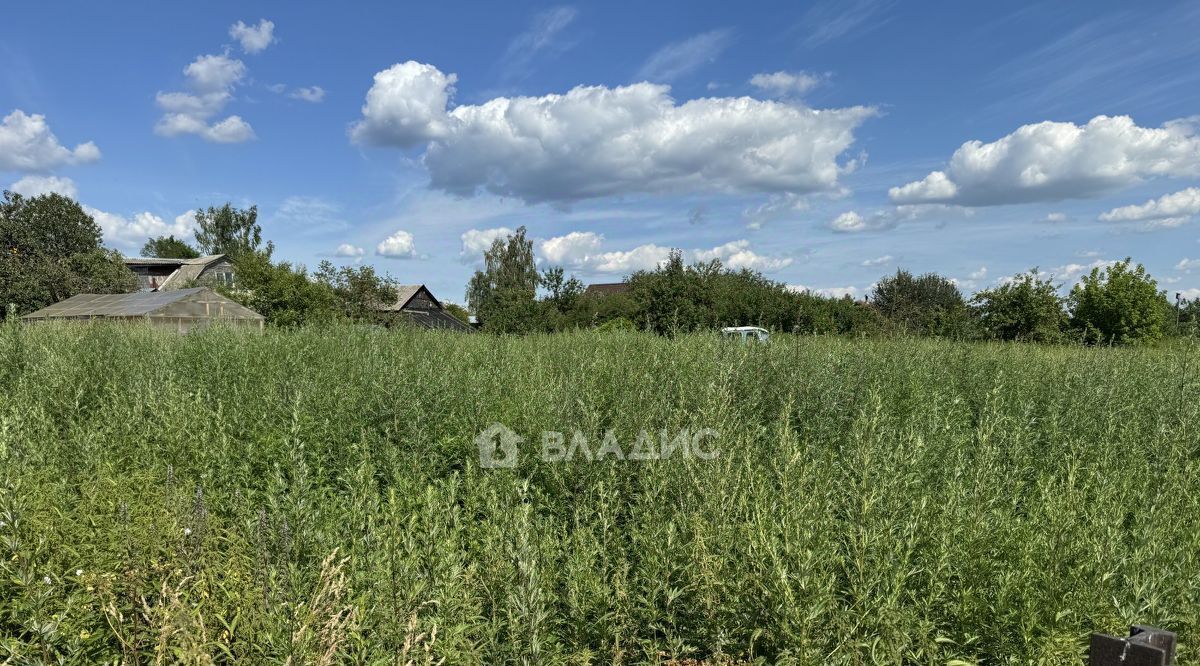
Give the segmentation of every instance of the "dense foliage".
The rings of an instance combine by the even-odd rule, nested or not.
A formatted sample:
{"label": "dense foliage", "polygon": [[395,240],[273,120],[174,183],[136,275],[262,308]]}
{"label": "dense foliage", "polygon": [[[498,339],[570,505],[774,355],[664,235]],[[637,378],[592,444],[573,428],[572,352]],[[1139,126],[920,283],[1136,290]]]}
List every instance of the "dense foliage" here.
{"label": "dense foliage", "polygon": [[199,251],[184,240],[175,238],[173,235],[161,236],[149,238],[141,250],[141,257],[189,259],[201,257]]}
{"label": "dense foliage", "polygon": [[1071,324],[1085,342],[1123,344],[1155,341],[1163,337],[1170,307],[1164,293],[1159,291],[1155,280],[1148,275],[1141,264],[1131,268],[1131,260],[1127,259],[1107,268],[1095,268],[1072,289],[1068,298],[1071,309]]}
{"label": "dense foliage", "polygon": [[252,206],[247,209],[234,208],[229,202],[222,206],[199,210],[195,214],[197,228],[195,236],[199,251],[206,255],[226,254],[237,259],[244,255],[262,254],[269,258],[275,246],[269,241],[263,242],[260,226],[257,221],[257,206]]}
{"label": "dense foliage", "polygon": [[983,290],[975,294],[972,301],[984,333],[993,339],[1044,342],[1061,341],[1065,334],[1067,319],[1063,298],[1059,292],[1059,287],[1051,279],[1042,277],[1036,269],[1023,274],[1018,275],[994,288]]}
{"label": "dense foliage", "polygon": [[5,191],[0,204],[0,315],[25,314],[80,293],[121,293],[133,290],[137,284],[136,276],[127,269],[118,253],[104,249],[101,244],[101,230],[92,217],[75,201],[54,193],[29,198]]}
{"label": "dense foliage", "polygon": [[[1084,664],[1086,635],[1145,621],[1180,633],[1179,664],[1197,664],[1200,515],[1196,510],[1200,394],[1195,345],[1107,348],[776,336],[765,346],[726,343],[711,334],[664,336],[612,331],[518,337],[387,331],[343,326],[252,334],[216,329],[184,337],[131,326],[10,326],[0,330],[0,661],[98,663],[239,661],[246,663],[642,663],[677,658],[841,666],[871,664]],[[550,463],[538,461],[539,431],[582,429],[594,446],[610,430],[626,448],[639,431],[718,428],[718,458]],[[481,469],[473,438],[495,421],[526,437],[516,469]]]}

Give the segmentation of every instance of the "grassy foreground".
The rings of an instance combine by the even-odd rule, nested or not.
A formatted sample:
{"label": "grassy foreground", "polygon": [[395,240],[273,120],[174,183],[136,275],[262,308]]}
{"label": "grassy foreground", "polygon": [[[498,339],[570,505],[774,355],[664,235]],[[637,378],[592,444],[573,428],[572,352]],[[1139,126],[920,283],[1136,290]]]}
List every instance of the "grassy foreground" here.
{"label": "grassy foreground", "polygon": [[[1154,623],[1181,633],[1180,665],[1200,663],[1194,640],[1200,628],[1200,380],[1196,348],[1098,349],[779,337],[766,347],[731,345],[706,336],[670,340],[637,333],[583,333],[519,339],[335,329],[257,335],[217,330],[181,337],[128,326],[0,328],[0,656],[22,662],[291,661],[295,663],[637,663],[691,659],[807,664],[1082,664],[1088,632],[1122,632],[1131,621]],[[639,431],[717,428],[718,458],[554,463],[538,461],[540,431],[582,429],[594,442],[610,430],[627,451]],[[482,469],[473,439],[495,421],[526,437],[516,469]]]}

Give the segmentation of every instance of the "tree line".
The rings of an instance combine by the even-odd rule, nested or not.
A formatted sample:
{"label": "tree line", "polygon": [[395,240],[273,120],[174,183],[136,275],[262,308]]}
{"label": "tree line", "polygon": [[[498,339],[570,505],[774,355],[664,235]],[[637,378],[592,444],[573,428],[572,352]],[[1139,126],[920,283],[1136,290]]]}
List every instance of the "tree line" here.
{"label": "tree line", "polygon": [[484,330],[502,333],[544,332],[586,327],[639,329],[664,334],[716,329],[723,326],[754,325],[775,331],[808,334],[936,336],[964,340],[1005,340],[1052,343],[1141,344],[1181,335],[1196,335],[1200,320],[1200,300],[1172,302],[1143,267],[1130,259],[1094,269],[1063,295],[1061,285],[1034,268],[967,297],[951,279],[934,273],[916,275],[904,270],[882,277],[864,300],[825,297],[793,289],[750,269],[730,270],[716,260],[686,264],[680,252],[674,250],[658,268],[632,273],[622,294],[586,296],[581,282],[556,267],[539,272],[523,226],[510,236],[496,239],[484,254],[483,267],[472,276],[467,292],[468,306],[481,320]]}
{"label": "tree line", "polygon": [[[1137,344],[1196,333],[1200,323],[1200,299],[1171,303],[1142,265],[1127,260],[1093,270],[1064,295],[1060,285],[1034,269],[967,297],[952,280],[934,273],[915,275],[903,270],[881,278],[865,300],[826,297],[796,290],[749,269],[731,270],[716,260],[689,264],[674,250],[660,267],[629,274],[624,292],[601,296],[586,295],[583,283],[560,267],[539,269],[524,226],[511,235],[494,240],[466,287],[467,306],[486,332],[513,334],[550,332],[581,328],[636,329],[668,335],[740,325],[757,325],[773,331],[806,334],[934,336],[966,340],[985,339],[1056,343]],[[212,287],[265,316],[271,325],[287,327],[352,320],[390,326],[401,322],[397,315],[380,312],[377,306],[397,300],[396,281],[369,266],[339,267],[323,260],[315,270],[273,258],[274,244],[263,238],[255,206],[240,210],[228,203],[196,212],[197,229],[193,241],[167,236],[148,238],[141,251],[146,257],[189,258],[225,253],[234,263],[237,283]],[[0,208],[0,316],[25,314],[78,293],[124,293],[137,289],[137,280],[118,253],[103,247],[100,227],[77,202],[55,193],[29,198],[5,191]],[[447,310],[465,322],[469,310],[447,302]]]}

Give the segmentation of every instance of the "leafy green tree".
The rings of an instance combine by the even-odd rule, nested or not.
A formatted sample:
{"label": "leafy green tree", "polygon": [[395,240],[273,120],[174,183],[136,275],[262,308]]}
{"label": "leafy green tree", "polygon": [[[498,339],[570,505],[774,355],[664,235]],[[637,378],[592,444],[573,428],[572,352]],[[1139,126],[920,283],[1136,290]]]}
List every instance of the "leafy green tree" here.
{"label": "leafy green tree", "polygon": [[641,324],[648,330],[663,334],[669,334],[711,328],[716,322],[710,276],[721,271],[719,260],[707,264],[685,265],[680,250],[671,250],[667,260],[654,271],[638,271],[629,277],[630,292],[639,309]]}
{"label": "leafy green tree", "polygon": [[255,254],[262,254],[269,258],[275,248],[269,240],[264,246],[262,239],[261,228],[257,221],[257,206],[252,206],[248,209],[234,208],[229,202],[218,208],[210,207],[206,210],[197,211],[195,215],[198,228],[194,235],[200,251],[205,255],[226,254],[236,260],[244,255]]}
{"label": "leafy green tree", "polygon": [[0,206],[0,306],[5,317],[12,308],[18,313],[27,313],[79,293],[122,293],[136,290],[137,277],[125,266],[119,253],[101,247],[101,230],[94,220],[77,202],[55,193],[29,198],[5,191]]}
{"label": "leafy green tree", "polygon": [[470,314],[468,310],[459,304],[450,302],[444,302],[443,304],[444,310],[464,324],[470,325]]}
{"label": "leafy green tree", "polygon": [[520,226],[515,233],[504,238],[496,238],[484,255],[484,270],[475,272],[468,285],[466,296],[470,310],[478,317],[486,331],[505,333],[526,333],[542,329],[541,313],[536,298],[540,277],[535,264],[532,241],[527,239],[525,226]]}
{"label": "leafy green tree", "polygon": [[331,286],[311,277],[303,266],[294,266],[287,262],[274,263],[264,254],[251,253],[239,256],[237,265],[238,281],[237,287],[217,286],[218,291],[263,315],[271,326],[290,327],[333,322],[344,316],[345,308]]}
{"label": "leafy green tree", "polygon": [[1050,278],[1043,279],[1036,268],[1026,273],[1019,274],[1009,281],[997,287],[980,291],[973,297],[972,302],[984,332],[993,339],[1044,342],[1060,341],[1063,337],[1067,321],[1064,303],[1057,286]]}
{"label": "leafy green tree", "polygon": [[189,259],[201,257],[200,252],[185,241],[171,235],[149,238],[142,248],[141,253],[142,257]]}
{"label": "leafy green tree", "polygon": [[874,289],[871,299],[882,315],[905,332],[921,335],[929,335],[959,338],[967,337],[971,334],[972,324],[966,301],[957,287],[951,280],[934,273],[915,276],[905,270],[898,270],[896,274],[881,278]]}
{"label": "leafy green tree", "polygon": [[560,267],[551,267],[542,272],[539,282],[547,294],[539,303],[541,325],[546,330],[564,330],[578,325],[577,319],[574,315],[584,289],[582,282],[574,276],[566,277],[564,269]]}
{"label": "leafy green tree", "polygon": [[1158,290],[1157,282],[1149,276],[1141,264],[1131,267],[1131,258],[1103,269],[1096,267],[1073,288],[1068,298],[1071,326],[1085,342],[1105,344],[1132,344],[1152,342],[1163,337],[1171,307],[1164,292]]}
{"label": "leafy green tree", "polygon": [[328,287],[336,297],[339,305],[340,314],[353,320],[384,321],[378,306],[392,304],[398,299],[398,293],[394,282],[391,278],[379,276],[371,266],[336,268],[329,260],[322,261],[314,275],[315,281]]}

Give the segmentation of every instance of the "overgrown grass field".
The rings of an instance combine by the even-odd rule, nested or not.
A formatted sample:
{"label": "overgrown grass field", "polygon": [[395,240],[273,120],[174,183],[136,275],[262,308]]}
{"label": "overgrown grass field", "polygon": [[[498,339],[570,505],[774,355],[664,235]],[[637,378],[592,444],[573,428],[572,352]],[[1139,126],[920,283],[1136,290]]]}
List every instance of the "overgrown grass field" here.
{"label": "overgrown grass field", "polygon": [[[593,664],[664,662],[835,664],[1083,664],[1090,631],[1123,633],[1130,622],[1154,623],[1181,634],[1180,665],[1200,663],[1195,638],[1200,628],[1200,383],[1196,348],[1102,349],[777,336],[766,346],[731,344],[709,336],[666,338],[622,331],[511,338],[337,328],[249,334],[217,329],[181,337],[133,326],[2,326],[0,333],[0,655],[16,662],[193,662]],[[539,432],[579,429],[598,443],[606,431],[626,446],[642,431],[716,428],[716,459],[541,462]],[[495,421],[526,437],[514,469],[482,469],[474,437]]]}

